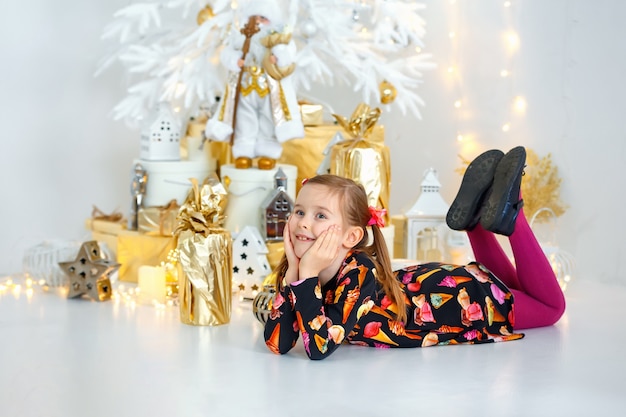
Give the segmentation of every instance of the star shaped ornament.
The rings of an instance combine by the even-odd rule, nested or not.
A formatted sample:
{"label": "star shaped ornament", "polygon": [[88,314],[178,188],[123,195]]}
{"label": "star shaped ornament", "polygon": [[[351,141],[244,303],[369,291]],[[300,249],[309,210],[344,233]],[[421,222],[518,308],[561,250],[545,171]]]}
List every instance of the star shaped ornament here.
{"label": "star shaped ornament", "polygon": [[69,278],[69,285],[68,298],[73,298],[81,296],[85,294],[91,298],[98,301],[105,301],[110,299],[112,294],[112,288],[110,279],[111,275],[117,271],[120,265],[107,259],[101,251],[97,241],[87,241],[82,244],[75,260],[66,262],[59,262],[59,265]]}

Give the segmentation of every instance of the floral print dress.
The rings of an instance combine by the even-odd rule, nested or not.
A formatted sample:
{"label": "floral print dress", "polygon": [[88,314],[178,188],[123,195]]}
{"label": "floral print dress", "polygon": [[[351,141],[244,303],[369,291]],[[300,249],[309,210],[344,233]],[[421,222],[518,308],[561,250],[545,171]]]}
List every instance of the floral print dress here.
{"label": "floral print dress", "polygon": [[322,287],[316,277],[294,282],[276,294],[264,333],[266,344],[273,353],[286,354],[296,343],[301,333],[305,350],[310,359],[318,360],[327,357],[341,344],[348,343],[382,348],[395,347],[423,347],[437,345],[468,343],[483,343],[519,339],[525,335],[513,333],[514,317],[513,295],[503,283],[482,265],[476,263],[460,266],[437,263],[430,263],[408,267],[394,272],[404,291],[408,316],[407,323],[398,322],[395,317],[398,308],[383,292],[376,279],[376,269],[370,258],[364,253],[353,251],[345,259],[337,275]]}

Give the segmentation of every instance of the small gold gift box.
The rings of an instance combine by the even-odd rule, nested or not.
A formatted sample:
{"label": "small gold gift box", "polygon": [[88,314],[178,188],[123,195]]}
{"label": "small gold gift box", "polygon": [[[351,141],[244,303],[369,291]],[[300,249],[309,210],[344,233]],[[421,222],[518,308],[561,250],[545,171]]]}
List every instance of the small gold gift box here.
{"label": "small gold gift box", "polygon": [[123,231],[117,238],[117,262],[121,264],[119,271],[119,277],[120,281],[137,282],[139,267],[143,265],[159,265],[163,262],[167,262],[170,251],[176,248],[177,237],[152,236],[133,231]]}
{"label": "small gold gift box", "polygon": [[393,243],[394,255],[395,258],[407,258],[405,247],[406,238],[407,232],[407,220],[406,216],[402,215],[394,215],[390,217],[391,223],[395,228],[395,231]]}
{"label": "small gold gift box", "polygon": [[138,231],[144,234],[154,236],[172,236],[177,224],[177,217],[179,206],[174,198],[167,206],[159,206],[140,208],[138,212]]}
{"label": "small gold gift box", "polygon": [[300,102],[299,105],[302,121],[304,126],[310,126],[319,125],[323,124],[323,105],[315,104],[307,102]]}

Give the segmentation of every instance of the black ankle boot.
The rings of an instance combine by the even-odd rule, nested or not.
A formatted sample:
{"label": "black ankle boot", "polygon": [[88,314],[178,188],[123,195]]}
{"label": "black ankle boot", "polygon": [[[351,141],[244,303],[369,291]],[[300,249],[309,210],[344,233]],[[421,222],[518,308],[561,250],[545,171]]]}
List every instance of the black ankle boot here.
{"label": "black ankle boot", "polygon": [[525,147],[519,146],[512,149],[501,159],[496,168],[494,176],[494,180],[490,192],[483,205],[480,219],[481,227],[494,233],[510,236],[514,231],[516,219],[523,204],[523,200],[520,199],[520,192],[523,170],[525,166],[526,154]]}
{"label": "black ankle boot", "polygon": [[470,230],[478,223],[479,217],[479,211],[489,189],[494,179],[494,175],[497,166],[504,154],[499,150],[489,150],[476,157],[468,166],[465,173],[459,190],[447,214],[446,219],[447,225],[454,230]]}

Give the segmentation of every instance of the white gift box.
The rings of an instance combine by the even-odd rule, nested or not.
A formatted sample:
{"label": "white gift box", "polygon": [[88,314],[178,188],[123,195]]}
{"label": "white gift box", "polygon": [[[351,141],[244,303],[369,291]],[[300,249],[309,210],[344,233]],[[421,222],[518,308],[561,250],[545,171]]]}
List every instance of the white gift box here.
{"label": "white gift box", "polygon": [[141,164],[146,171],[148,176],[145,196],[142,203],[144,207],[164,206],[168,204],[172,199],[176,199],[179,205],[182,205],[191,187],[190,178],[196,178],[200,185],[210,173],[215,172],[216,167],[216,163],[215,159],[209,159],[194,161],[149,161],[137,159],[132,164]]}

